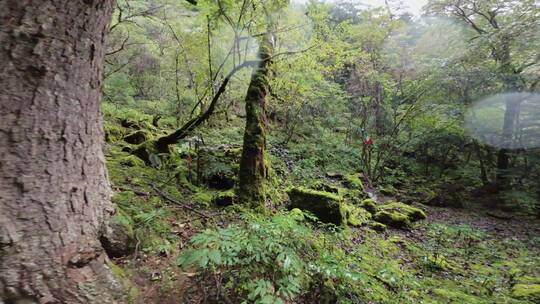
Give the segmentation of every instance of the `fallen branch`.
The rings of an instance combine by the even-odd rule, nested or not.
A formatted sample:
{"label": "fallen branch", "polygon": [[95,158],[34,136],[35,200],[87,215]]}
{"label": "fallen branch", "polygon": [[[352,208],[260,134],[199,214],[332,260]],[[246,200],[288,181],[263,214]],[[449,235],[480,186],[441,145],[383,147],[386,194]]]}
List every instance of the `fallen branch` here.
{"label": "fallen branch", "polygon": [[145,192],[141,190],[134,189],[125,187],[112,187],[116,190],[123,191],[130,191],[139,196],[149,196],[150,194],[149,192]]}
{"label": "fallen branch", "polygon": [[199,211],[192,207],[182,203],[172,198],[166,193],[157,188],[154,184],[150,184],[151,187],[155,192],[166,200],[179,206],[200,216],[207,219],[212,219],[212,217],[207,215],[206,214]]}
{"label": "fallen branch", "polygon": [[256,66],[261,62],[258,60],[251,61],[247,61],[240,65],[235,67],[227,76],[223,81],[218,90],[214,96],[209,106],[205,112],[194,118],[190,120],[186,123],[180,128],[172,133],[168,135],[158,138],[156,142],[156,147],[159,151],[163,153],[167,152],[168,146],[176,143],[185,137],[198,126],[208,119],[213,113],[221,95],[225,92],[227,85],[236,72],[246,67]]}

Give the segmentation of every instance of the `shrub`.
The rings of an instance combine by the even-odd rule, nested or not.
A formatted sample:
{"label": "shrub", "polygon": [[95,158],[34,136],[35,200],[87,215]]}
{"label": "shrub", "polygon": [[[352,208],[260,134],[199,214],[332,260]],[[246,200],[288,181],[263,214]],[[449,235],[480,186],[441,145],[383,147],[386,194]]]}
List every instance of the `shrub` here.
{"label": "shrub", "polygon": [[350,269],[339,254],[340,250],[335,248],[322,248],[326,246],[333,246],[304,223],[297,215],[293,214],[280,214],[270,218],[248,215],[245,224],[232,224],[225,228],[209,229],[193,237],[191,243],[193,247],[178,257],[178,265],[184,268],[194,267],[201,271],[198,275],[214,279],[219,277],[219,285],[225,287],[226,298],[236,298],[243,303],[282,303],[287,302],[305,293],[313,286],[323,286],[339,280],[357,280],[361,278],[361,274]]}

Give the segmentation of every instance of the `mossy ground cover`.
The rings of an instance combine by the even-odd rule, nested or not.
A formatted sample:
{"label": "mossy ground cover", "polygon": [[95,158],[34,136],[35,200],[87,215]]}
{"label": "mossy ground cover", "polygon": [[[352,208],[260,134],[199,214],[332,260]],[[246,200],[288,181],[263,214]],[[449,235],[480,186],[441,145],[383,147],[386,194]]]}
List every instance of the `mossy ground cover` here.
{"label": "mossy ground cover", "polygon": [[[136,244],[135,253],[114,260],[122,270],[122,280],[129,278],[136,286],[138,301],[152,303],[167,300],[176,303],[202,303],[211,296],[220,298],[218,291],[235,300],[249,294],[249,290],[239,290],[232,284],[216,286],[216,279],[225,280],[224,274],[234,268],[230,282],[240,278],[255,290],[278,290],[273,281],[261,281],[260,270],[266,273],[283,273],[286,259],[281,253],[289,253],[296,258],[303,273],[292,281],[298,283],[299,288],[292,288],[291,294],[275,294],[291,303],[379,303],[538,303],[538,286],[540,282],[540,253],[539,224],[528,218],[505,220],[490,218],[475,211],[446,209],[423,206],[419,209],[396,202],[379,203],[366,198],[361,180],[356,170],[342,175],[343,182],[335,178],[330,182],[325,179],[323,169],[318,173],[310,169],[300,170],[301,174],[292,174],[283,158],[273,154],[269,156],[276,171],[275,181],[272,186],[271,204],[267,214],[257,215],[236,205],[223,208],[214,205],[228,205],[235,200],[233,190],[213,190],[197,182],[193,164],[188,165],[186,146],[178,145],[178,155],[157,155],[159,162],[148,164],[129,152],[136,146],[125,142],[123,137],[134,132],[110,115],[106,117],[110,134],[106,152],[108,169],[114,192],[113,200],[118,210],[114,219],[128,226]],[[276,236],[276,247],[272,252],[281,262],[251,260],[252,268],[216,263],[214,268],[191,267],[184,269],[176,265],[177,258],[194,248],[193,237],[205,233],[228,231],[229,227],[240,227],[236,234],[250,233],[252,242],[258,246],[271,246],[263,241],[270,233]],[[340,206],[340,216],[346,217],[346,226],[321,225],[309,220],[310,215],[299,209],[287,210],[285,191],[292,186],[305,186],[304,192],[328,198]],[[153,186],[168,194],[172,199],[208,215],[209,219],[173,203],[154,191]],[[390,216],[405,216],[403,227],[386,220],[376,221],[381,212]],[[233,237],[230,244],[252,253],[248,243],[237,243]],[[159,135],[171,130],[149,127],[149,134]],[[217,146],[222,135],[212,133],[208,141]],[[136,113],[130,113],[132,121],[140,121]],[[291,234],[292,226],[297,231]]]}

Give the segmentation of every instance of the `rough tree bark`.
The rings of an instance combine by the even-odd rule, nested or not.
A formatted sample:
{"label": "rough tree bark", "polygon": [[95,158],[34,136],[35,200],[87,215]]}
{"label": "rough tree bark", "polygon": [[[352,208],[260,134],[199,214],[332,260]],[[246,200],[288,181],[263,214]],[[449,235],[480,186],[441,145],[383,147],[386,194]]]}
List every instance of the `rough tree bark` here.
{"label": "rough tree bark", "polygon": [[237,190],[238,198],[240,202],[254,206],[260,206],[264,204],[265,198],[265,184],[267,177],[267,166],[265,162],[266,136],[267,121],[266,114],[266,100],[269,93],[268,85],[269,69],[272,61],[273,49],[273,34],[269,31],[264,37],[259,48],[260,63],[252,75],[245,100],[246,118],[246,124],[244,133],[242,154],[240,163],[239,178],[239,186]]}
{"label": "rough tree bark", "polygon": [[102,148],[103,135],[100,110],[104,34],[109,23],[114,0],[0,0],[0,111],[0,303],[114,303],[119,290],[109,268],[107,258],[99,241],[100,232],[112,209],[110,194]]}

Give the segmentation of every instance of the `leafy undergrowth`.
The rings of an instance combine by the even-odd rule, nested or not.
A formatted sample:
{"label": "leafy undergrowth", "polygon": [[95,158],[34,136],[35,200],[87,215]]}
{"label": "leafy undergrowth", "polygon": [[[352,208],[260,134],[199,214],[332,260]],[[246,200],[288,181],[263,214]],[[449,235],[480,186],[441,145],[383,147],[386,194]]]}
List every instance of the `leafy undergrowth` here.
{"label": "leafy undergrowth", "polygon": [[424,223],[417,227],[418,233],[390,231],[383,234],[367,229],[348,229],[335,231],[331,229],[314,226],[295,213],[284,213],[270,217],[250,215],[245,217],[242,223],[218,229],[209,229],[191,238],[191,248],[179,255],[178,264],[206,283],[191,290],[195,294],[200,287],[215,291],[211,297],[246,303],[335,303],[461,303],[536,303],[537,297],[520,294],[520,286],[527,283],[529,290],[536,287],[540,276],[539,239],[522,240],[491,235],[467,225],[459,226],[441,223]]}
{"label": "leafy undergrowth", "polygon": [[[344,152],[342,166],[333,159],[313,161],[312,167],[323,166],[324,170],[318,173],[310,168],[312,159],[306,159],[303,163],[285,160],[295,155],[278,155],[282,150],[270,155],[277,177],[271,194],[272,203],[267,214],[257,214],[234,205],[224,208],[213,205],[231,196],[232,189],[211,189],[200,177],[216,184],[215,177],[221,178],[235,174],[236,166],[217,158],[222,154],[234,155],[238,148],[210,149],[198,174],[193,148],[186,145],[178,145],[174,154],[154,156],[150,165],[130,153],[137,145],[125,142],[125,137],[141,128],[149,140],[166,132],[150,125],[150,117],[127,111],[118,119],[114,109],[107,109],[107,160],[117,211],[113,220],[125,227],[129,238],[124,256],[114,259],[116,276],[131,282],[132,301],[136,303],[487,303],[538,303],[540,276],[540,225],[525,217],[508,220],[494,219],[467,211],[420,206],[427,211],[428,219],[413,223],[404,230],[374,231],[381,226],[339,227],[320,223],[313,216],[296,209],[288,212],[282,204],[283,194],[289,186],[305,185],[343,194],[348,203],[368,210],[361,180],[345,170],[350,166]],[[344,174],[344,182],[348,189],[322,181],[321,175],[330,169]],[[127,127],[120,124],[119,119],[130,122]],[[211,137],[219,143],[215,134]]]}

